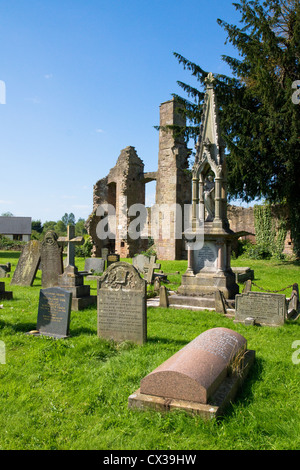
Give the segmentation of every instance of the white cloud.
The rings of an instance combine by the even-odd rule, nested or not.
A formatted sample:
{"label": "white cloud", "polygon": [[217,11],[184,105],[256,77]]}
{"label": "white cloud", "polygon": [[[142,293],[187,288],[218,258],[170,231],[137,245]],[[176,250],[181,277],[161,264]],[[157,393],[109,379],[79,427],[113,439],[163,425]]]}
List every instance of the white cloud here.
{"label": "white cloud", "polygon": [[45,79],[49,79],[53,78],[53,74],[45,74],[44,77]]}
{"label": "white cloud", "polygon": [[100,129],[96,129],[96,133],[104,133],[104,130],[99,128]]}

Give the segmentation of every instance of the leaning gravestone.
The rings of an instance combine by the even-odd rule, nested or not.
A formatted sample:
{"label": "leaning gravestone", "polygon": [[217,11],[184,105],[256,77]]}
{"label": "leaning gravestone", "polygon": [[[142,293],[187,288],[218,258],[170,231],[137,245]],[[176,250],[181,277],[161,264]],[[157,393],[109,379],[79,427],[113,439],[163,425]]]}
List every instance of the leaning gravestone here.
{"label": "leaning gravestone", "polygon": [[41,245],[39,241],[35,240],[30,240],[24,247],[19,259],[17,266],[15,270],[11,281],[11,285],[28,286],[32,286],[40,263],[41,254]]}
{"label": "leaning gravestone", "polygon": [[52,288],[41,289],[40,293],[37,323],[37,329],[28,334],[50,336],[56,338],[66,338],[69,334],[69,329],[71,308],[72,294],[69,292],[59,287],[50,287]]}
{"label": "leaning gravestone", "polygon": [[41,245],[41,259],[42,281],[42,287],[44,288],[58,286],[58,276],[63,273],[63,262],[62,247],[57,243],[58,238],[57,234],[53,231],[48,231],[45,236],[43,241]]}
{"label": "leaning gravestone", "polygon": [[109,267],[98,281],[98,287],[97,291],[98,299],[98,336],[107,339],[111,339],[117,341],[132,341],[138,344],[144,344],[147,340],[147,318],[146,295],[146,281],[143,280],[136,269],[131,264],[124,262],[115,262]]}
{"label": "leaning gravestone", "polygon": [[141,380],[139,389],[128,398],[128,406],[132,408],[145,409],[150,408],[161,411],[169,411],[173,409],[182,409],[209,419],[221,413],[227,404],[231,401],[248,372],[250,367],[254,360],[254,351],[248,351],[246,338],[234,331],[226,328],[214,328],[204,332]]}
{"label": "leaning gravestone", "polygon": [[287,316],[287,308],[285,295],[281,294],[261,292],[247,292],[247,293],[236,295],[235,300],[235,322],[239,322],[249,324],[253,324],[273,326],[278,326],[283,325]]}

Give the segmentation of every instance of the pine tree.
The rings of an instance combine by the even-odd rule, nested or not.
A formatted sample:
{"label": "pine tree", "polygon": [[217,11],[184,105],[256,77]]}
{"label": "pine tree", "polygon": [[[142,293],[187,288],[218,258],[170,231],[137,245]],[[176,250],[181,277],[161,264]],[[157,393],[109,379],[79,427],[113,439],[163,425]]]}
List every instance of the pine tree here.
{"label": "pine tree", "polygon": [[[228,151],[228,188],[230,196],[241,198],[245,201],[263,197],[272,203],[285,203],[288,212],[292,237],[296,254],[300,255],[300,108],[292,98],[300,76],[300,6],[298,0],[242,0],[234,5],[241,15],[241,27],[218,20],[219,25],[227,32],[227,39],[238,50],[238,58],[223,56],[223,60],[231,67],[232,77],[216,74],[216,92],[220,109],[221,126]],[[199,127],[204,92],[183,83],[178,82],[189,98],[187,99],[174,95],[183,103],[188,122],[186,132],[187,136],[195,138]],[[175,52],[176,59],[203,85],[208,72]]]}

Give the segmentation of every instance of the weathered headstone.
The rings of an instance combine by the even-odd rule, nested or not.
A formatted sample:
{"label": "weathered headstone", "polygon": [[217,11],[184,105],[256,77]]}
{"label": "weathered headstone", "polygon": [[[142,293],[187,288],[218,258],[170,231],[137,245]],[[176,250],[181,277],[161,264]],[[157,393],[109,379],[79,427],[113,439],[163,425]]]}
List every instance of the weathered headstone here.
{"label": "weathered headstone", "polygon": [[224,297],[222,291],[216,290],[215,293],[215,311],[219,313],[223,313],[226,314],[226,307]]}
{"label": "weathered headstone", "polygon": [[168,292],[166,286],[161,286],[160,289],[160,299],[159,306],[163,308],[168,308],[169,306]]}
{"label": "weathered headstone", "polygon": [[103,260],[104,258],[104,261],[107,261],[107,257],[109,253],[109,249],[107,248],[102,248],[101,251],[101,256]]}
{"label": "weathered headstone", "polygon": [[140,389],[129,397],[129,407],[146,409],[149,407],[158,410],[184,409],[201,415],[206,418],[215,416],[221,412],[230,399],[231,401],[254,359],[254,351],[248,351],[246,338],[234,331],[226,328],[215,328],[204,332],[141,380]]}
{"label": "weathered headstone", "polygon": [[93,273],[94,272],[99,273],[103,273],[105,269],[105,260],[101,258],[89,258],[85,259],[85,265],[84,270],[89,273]]}
{"label": "weathered headstone", "polygon": [[154,275],[154,271],[155,269],[159,269],[161,268],[161,264],[160,263],[156,263],[156,256],[151,256],[149,261],[144,267],[147,271],[146,270],[146,274],[145,278],[150,285],[153,281]]}
{"label": "weathered headstone", "polygon": [[142,279],[137,270],[131,264],[123,262],[116,262],[109,266],[103,275],[98,281],[98,287],[97,291],[98,299],[98,336],[108,339],[112,339],[116,341],[132,341],[138,344],[144,344],[147,340],[147,318],[146,295],[146,281]]}
{"label": "weathered headstone", "polygon": [[58,238],[57,234],[51,230],[47,232],[41,245],[41,259],[42,281],[42,287],[44,288],[58,286],[58,276],[63,273],[63,266],[62,247],[57,243]]}
{"label": "weathered headstone", "polygon": [[107,267],[108,267],[112,264],[120,261],[120,255],[116,253],[112,253],[107,255]]}
{"label": "weathered headstone", "polygon": [[29,332],[29,334],[50,336],[56,338],[66,338],[69,334],[69,330],[72,294],[69,292],[59,287],[50,287],[52,288],[41,289],[40,292],[37,323],[37,329],[32,332]]}
{"label": "weathered headstone", "polygon": [[145,255],[141,254],[137,254],[139,255],[133,257],[132,262],[133,266],[142,274],[144,274],[145,271],[144,270],[145,266],[149,263],[149,257]]}
{"label": "weathered headstone", "polygon": [[244,322],[252,324],[275,326],[279,326],[284,324],[287,314],[286,295],[273,293],[259,292],[247,292],[249,293],[236,295],[235,300],[235,322]]}
{"label": "weathered headstone", "polygon": [[298,284],[294,282],[292,293],[290,298],[288,299],[287,316],[288,319],[294,319],[298,318],[299,314],[299,291]]}
{"label": "weathered headstone", "polygon": [[11,285],[28,286],[32,286],[39,266],[41,255],[41,243],[36,240],[30,240],[24,247],[20,256],[17,266],[15,270],[11,281]]}
{"label": "weathered headstone", "polygon": [[161,285],[161,279],[157,277],[155,277],[153,283],[153,289],[155,292],[159,292]]}
{"label": "weathered headstone", "polygon": [[0,278],[9,277],[9,276],[8,272],[9,274],[11,271],[11,263],[6,263],[8,264],[1,264],[0,267]]}
{"label": "weathered headstone", "polygon": [[252,287],[252,280],[248,279],[245,283],[243,291],[243,294],[245,294],[251,291]]}
{"label": "weathered headstone", "polygon": [[0,282],[0,300],[11,300],[13,297],[13,293],[10,291],[6,291],[5,288],[5,282]]}

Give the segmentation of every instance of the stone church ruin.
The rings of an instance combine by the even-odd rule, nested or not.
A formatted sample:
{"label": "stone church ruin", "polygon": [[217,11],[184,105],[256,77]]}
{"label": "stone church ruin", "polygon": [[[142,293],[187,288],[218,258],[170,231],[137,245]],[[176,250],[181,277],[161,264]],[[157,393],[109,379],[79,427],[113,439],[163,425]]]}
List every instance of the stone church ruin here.
{"label": "stone church ruin", "polygon": [[[186,241],[182,235],[185,229],[185,212],[188,205],[192,208],[195,198],[200,204],[200,210],[205,210],[205,220],[220,228],[237,232],[243,230],[250,241],[255,242],[253,208],[238,207],[227,204],[226,191],[226,177],[220,180],[213,172],[208,164],[204,165],[193,180],[192,172],[188,166],[188,159],[191,152],[187,147],[185,140],[167,126],[184,127],[186,123],[185,118],[180,111],[180,105],[174,98],[160,105],[160,122],[157,171],[145,172],[144,164],[133,146],[129,146],[121,151],[116,163],[107,176],[97,181],[93,188],[93,210],[86,223],[87,230],[93,242],[92,257],[102,257],[103,249],[119,254],[121,258],[128,258],[147,250],[151,237],[154,242],[157,258],[161,260],[173,260],[188,259]],[[155,205],[146,209],[146,183],[156,181]],[[289,232],[285,244],[284,253],[289,254],[292,250]],[[129,229],[135,221],[140,236],[132,236]],[[238,239],[232,240],[233,249]],[[138,213],[142,206],[143,214]],[[191,217],[196,217],[192,212]]]}
{"label": "stone church ruin", "polygon": [[[87,228],[93,242],[92,256],[100,257],[102,248],[107,248],[112,252],[118,253],[121,258],[131,257],[135,254],[148,249],[148,238],[139,237],[134,239],[127,235],[129,226],[136,214],[130,215],[128,209],[137,204],[145,206],[145,185],[152,181],[156,181],[156,197],[155,206],[162,208],[167,207],[175,208],[167,213],[160,211],[154,219],[148,221],[148,229],[150,224],[156,224],[155,250],[159,259],[181,259],[185,257],[185,247],[181,235],[183,228],[182,215],[184,204],[191,204],[191,175],[188,169],[188,157],[190,153],[183,138],[175,137],[173,131],[164,126],[185,126],[185,120],[178,110],[179,104],[173,99],[160,105],[160,121],[158,163],[157,172],[145,172],[143,162],[138,156],[134,147],[130,146],[122,150],[116,164],[110,171],[108,175],[95,183],[93,190],[93,211],[87,222]],[[113,206],[114,210],[114,234],[104,239],[99,238],[99,230],[105,217],[109,220],[109,211]],[[174,237],[174,230],[180,231],[180,237]],[[166,234],[166,225],[170,226],[171,232]]]}

